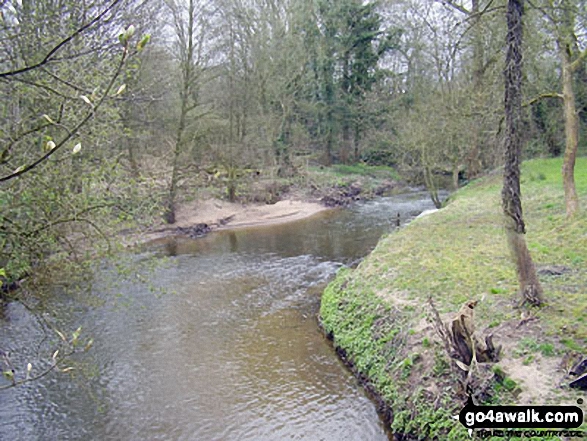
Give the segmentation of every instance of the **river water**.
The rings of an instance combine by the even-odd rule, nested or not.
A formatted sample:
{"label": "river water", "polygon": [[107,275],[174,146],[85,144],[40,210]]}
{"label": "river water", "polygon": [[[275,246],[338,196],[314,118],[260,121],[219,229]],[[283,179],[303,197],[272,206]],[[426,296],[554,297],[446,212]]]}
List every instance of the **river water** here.
{"label": "river water", "polygon": [[[113,283],[120,277],[106,266],[93,286],[94,296],[102,301],[93,307],[65,308],[66,323],[73,329],[79,325],[96,341],[90,352],[76,357],[73,374],[53,373],[33,383],[0,392],[0,439],[14,440],[387,440],[389,436],[377,415],[375,407],[320,333],[316,319],[321,291],[340,266],[353,264],[373,248],[381,235],[394,229],[397,212],[404,221],[433,206],[425,194],[415,193],[358,204],[349,209],[324,212],[308,219],[282,225],[218,232],[197,240],[173,239],[153,243],[135,258],[166,262],[149,272],[149,284],[127,281]],[[38,323],[17,303],[7,305],[0,317],[0,349],[27,353],[42,336]],[[60,302],[74,303],[67,296],[56,296],[56,309]],[[166,291],[158,294],[157,287],[165,287]]]}

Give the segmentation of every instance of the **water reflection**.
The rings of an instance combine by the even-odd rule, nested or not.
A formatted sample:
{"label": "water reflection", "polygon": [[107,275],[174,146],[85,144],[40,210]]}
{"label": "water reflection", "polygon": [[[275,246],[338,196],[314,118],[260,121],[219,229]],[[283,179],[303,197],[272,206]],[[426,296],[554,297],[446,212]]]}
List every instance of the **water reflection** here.
{"label": "water reflection", "polygon": [[[151,283],[174,291],[158,298],[144,285],[128,281],[114,291],[107,281],[111,274],[105,270],[95,295],[113,300],[117,291],[131,303],[125,307],[109,299],[105,306],[81,311],[71,318],[73,328],[80,324],[95,338],[94,350],[78,360],[80,371],[71,378],[58,373],[25,387],[0,393],[1,439],[249,440],[316,439],[327,440],[388,439],[372,403],[339,361],[316,327],[320,291],[340,266],[368,253],[381,234],[394,228],[396,211],[405,218],[432,205],[424,197],[377,200],[348,210],[331,211],[296,223],[221,232],[196,240],[174,239],[153,244],[149,251],[170,257],[169,265],[152,273]],[[25,334],[11,322],[20,317],[26,327],[34,330],[35,322],[17,307],[0,322],[0,346],[25,343],[40,337],[33,332]]]}

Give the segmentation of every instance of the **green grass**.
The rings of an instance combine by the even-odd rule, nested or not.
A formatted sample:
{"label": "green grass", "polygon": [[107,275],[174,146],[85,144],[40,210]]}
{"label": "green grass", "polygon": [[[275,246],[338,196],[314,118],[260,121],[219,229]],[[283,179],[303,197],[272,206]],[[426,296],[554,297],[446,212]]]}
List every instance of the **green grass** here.
{"label": "green grass", "polygon": [[[374,387],[391,404],[395,414],[393,429],[403,433],[415,433],[431,439],[467,439],[468,435],[446,420],[431,425],[432,418],[445,418],[416,396],[414,373],[426,374],[450,388],[449,371],[442,351],[435,342],[419,339],[417,350],[433,354],[428,366],[406,352],[407,342],[418,337],[413,331],[425,316],[426,300],[430,295],[441,313],[455,313],[466,299],[482,299],[476,309],[477,329],[499,328],[501,324],[519,322],[520,310],[514,307],[520,303],[516,273],[507,245],[500,202],[501,174],[497,173],[475,182],[453,195],[448,205],[436,214],[418,219],[407,227],[381,239],[375,250],[354,271],[343,270],[324,292],[320,315],[325,330],[333,335],[335,344],[346,352],[349,359],[361,373],[371,379]],[[570,271],[560,276],[540,276],[548,306],[536,311],[543,335],[538,338],[523,340],[515,352],[525,365],[531,364],[536,356],[547,357],[561,356],[565,351],[576,350],[585,354],[587,340],[587,158],[578,158],[575,170],[576,183],[582,209],[574,219],[566,220],[560,159],[538,159],[525,162],[522,168],[522,186],[524,213],[527,229],[526,239],[537,268],[549,265],[565,265]],[[444,409],[454,411],[458,406],[447,401]],[[508,382],[504,390],[515,389],[515,383]]]}
{"label": "green grass", "polygon": [[378,179],[388,179],[399,180],[400,178],[399,174],[394,168],[386,166],[372,166],[362,163],[352,164],[354,165],[338,164],[328,167],[319,168],[315,167],[309,167],[309,171],[312,173],[320,173],[327,176],[329,175],[336,179],[356,179],[360,177]]}
{"label": "green grass", "polygon": [[361,163],[357,164],[351,165],[338,164],[331,167],[331,171],[340,175],[351,175],[368,176],[376,178],[400,179],[395,169],[385,166],[372,166]]}

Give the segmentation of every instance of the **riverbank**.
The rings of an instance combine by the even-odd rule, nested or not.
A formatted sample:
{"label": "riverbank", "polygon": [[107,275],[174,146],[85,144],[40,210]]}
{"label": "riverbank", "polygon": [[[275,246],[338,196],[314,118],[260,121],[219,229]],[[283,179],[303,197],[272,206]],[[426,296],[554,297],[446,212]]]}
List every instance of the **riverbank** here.
{"label": "riverbank", "polygon": [[247,181],[243,179],[243,186],[238,188],[236,202],[229,202],[223,196],[224,184],[211,182],[207,187],[198,188],[195,192],[185,196],[177,203],[176,222],[172,225],[166,224],[160,219],[137,232],[136,230],[126,230],[122,240],[125,245],[131,246],[170,236],[186,236],[194,238],[203,236],[213,231],[280,224],[307,218],[326,210],[345,206],[356,201],[408,191],[408,187],[400,179],[393,168],[381,166],[369,166],[363,164],[352,166],[338,165],[326,168],[308,168],[296,176],[288,179],[276,178],[251,178]]}
{"label": "riverbank", "polygon": [[290,222],[310,217],[326,210],[333,209],[314,201],[306,201],[291,199],[282,200],[270,205],[257,203],[246,204],[234,203],[217,199],[205,199],[183,204],[178,208],[176,224],[170,226],[161,223],[131,237],[133,241],[144,242],[158,239],[169,236],[184,235],[196,237],[218,230],[235,229],[256,226],[264,226]]}
{"label": "riverbank", "polygon": [[480,340],[492,333],[494,345],[502,347],[498,363],[480,363],[474,371],[473,393],[478,404],[575,404],[586,393],[567,387],[576,377],[568,373],[576,363],[587,356],[587,226],[587,173],[587,158],[581,158],[576,165],[577,185],[584,211],[571,221],[565,219],[563,191],[560,176],[561,160],[536,160],[524,163],[522,179],[528,245],[537,266],[548,304],[540,310],[519,308],[515,270],[507,246],[500,205],[501,177],[499,173],[474,183],[453,195],[446,207],[436,213],[413,221],[408,227],[382,238],[374,251],[354,270],[342,269],[323,294],[320,317],[325,332],[332,338],[337,351],[379,400],[381,408],[399,439],[470,439],[466,430],[453,418],[464,405],[466,394],[462,387],[466,374],[450,358],[439,332],[437,317],[448,324],[466,301],[477,300],[474,323]]}

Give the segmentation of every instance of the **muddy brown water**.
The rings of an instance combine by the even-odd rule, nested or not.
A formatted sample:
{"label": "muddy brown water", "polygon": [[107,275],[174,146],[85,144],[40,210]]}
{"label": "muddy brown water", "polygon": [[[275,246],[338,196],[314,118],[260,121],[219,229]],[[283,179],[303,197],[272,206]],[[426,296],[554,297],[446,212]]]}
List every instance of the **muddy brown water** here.
{"label": "muddy brown water", "polygon": [[[0,392],[0,440],[387,440],[389,436],[376,413],[375,406],[349,371],[342,365],[328,341],[320,333],[316,320],[322,288],[342,265],[352,264],[372,250],[381,235],[394,229],[397,212],[404,221],[433,206],[424,193],[414,193],[355,205],[349,209],[324,212],[311,218],[287,224],[219,232],[197,240],[173,239],[153,243],[136,258],[167,261],[149,274],[150,284],[125,281],[105,266],[92,291],[104,303],[84,308],[65,308],[64,327],[83,325],[85,334],[93,336],[95,344],[89,353],[76,357],[74,376],[56,373],[21,387]],[[17,303],[7,305],[0,320],[0,348],[33,357],[33,348],[43,337],[38,322]],[[166,287],[161,295],[150,288]]]}

